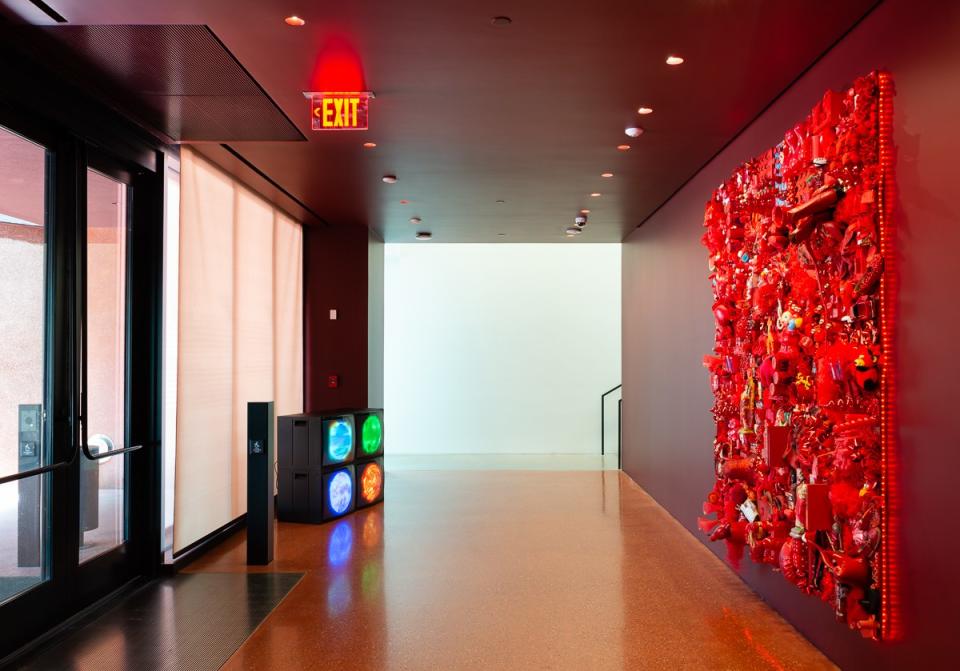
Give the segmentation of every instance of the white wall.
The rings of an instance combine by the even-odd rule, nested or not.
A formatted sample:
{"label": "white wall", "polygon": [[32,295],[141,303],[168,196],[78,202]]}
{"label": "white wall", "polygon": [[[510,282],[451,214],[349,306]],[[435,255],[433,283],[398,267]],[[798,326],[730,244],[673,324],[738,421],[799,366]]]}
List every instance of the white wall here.
{"label": "white wall", "polygon": [[371,231],[368,244],[368,355],[368,365],[367,406],[373,408],[382,408],[384,403],[384,251],[385,247],[384,243],[375,232]]}
{"label": "white wall", "polygon": [[385,254],[385,434],[387,451],[392,454],[506,454],[551,453],[599,454],[600,394],[620,382],[620,244],[434,244],[387,244]]}

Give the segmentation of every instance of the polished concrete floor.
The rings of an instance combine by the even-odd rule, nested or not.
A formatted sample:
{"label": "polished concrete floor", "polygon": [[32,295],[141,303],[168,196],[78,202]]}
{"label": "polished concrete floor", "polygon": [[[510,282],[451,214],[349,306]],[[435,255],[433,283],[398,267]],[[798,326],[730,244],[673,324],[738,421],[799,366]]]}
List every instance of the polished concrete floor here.
{"label": "polished concrete floor", "polygon": [[197,572],[296,571],[306,574],[228,661],[224,669],[361,669],[366,670],[563,669],[833,669],[829,662],[627,477],[616,471],[450,470],[388,470],[386,503],[325,526],[278,524],[276,559],[269,567],[247,568],[243,536],[237,536],[189,568]]}

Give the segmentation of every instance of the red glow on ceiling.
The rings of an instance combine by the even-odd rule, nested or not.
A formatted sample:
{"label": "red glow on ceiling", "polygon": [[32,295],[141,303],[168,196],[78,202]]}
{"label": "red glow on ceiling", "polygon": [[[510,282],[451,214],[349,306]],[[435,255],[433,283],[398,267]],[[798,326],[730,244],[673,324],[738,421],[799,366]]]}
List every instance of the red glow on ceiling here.
{"label": "red glow on ceiling", "polygon": [[358,53],[346,39],[339,37],[335,37],[327,40],[318,52],[311,81],[311,88],[315,91],[367,91],[364,69],[361,58]]}

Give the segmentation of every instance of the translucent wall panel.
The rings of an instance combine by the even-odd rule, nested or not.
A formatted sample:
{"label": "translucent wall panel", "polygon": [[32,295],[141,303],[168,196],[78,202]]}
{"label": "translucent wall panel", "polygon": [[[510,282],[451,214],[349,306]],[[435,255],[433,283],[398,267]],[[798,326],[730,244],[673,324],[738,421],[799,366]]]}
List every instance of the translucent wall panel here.
{"label": "translucent wall panel", "polygon": [[251,401],[275,400],[277,414],[302,411],[302,262],[300,226],[208,162],[184,148],[181,160],[180,281],[176,470],[174,517],[174,552],[179,551],[239,516],[246,511],[246,404]]}

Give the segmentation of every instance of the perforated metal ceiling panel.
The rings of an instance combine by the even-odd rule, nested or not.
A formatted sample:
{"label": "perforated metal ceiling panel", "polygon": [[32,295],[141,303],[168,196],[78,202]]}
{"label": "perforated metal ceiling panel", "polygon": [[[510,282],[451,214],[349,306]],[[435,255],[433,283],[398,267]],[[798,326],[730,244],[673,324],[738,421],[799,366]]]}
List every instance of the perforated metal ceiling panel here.
{"label": "perforated metal ceiling panel", "polygon": [[304,136],[207,26],[199,25],[57,25],[43,28],[62,44],[79,56],[82,62],[73,66],[85,76],[106,76],[120,91],[133,97],[134,101],[114,100],[117,106],[143,118],[144,122],[175,141],[306,140]]}

